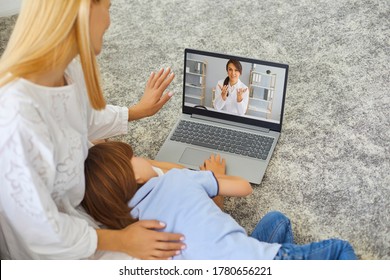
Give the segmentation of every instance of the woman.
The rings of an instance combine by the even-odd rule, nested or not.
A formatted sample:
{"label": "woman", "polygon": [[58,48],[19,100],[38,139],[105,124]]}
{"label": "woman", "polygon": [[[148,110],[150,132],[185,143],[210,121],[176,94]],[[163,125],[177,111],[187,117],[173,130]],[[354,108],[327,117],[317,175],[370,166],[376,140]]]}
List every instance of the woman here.
{"label": "woman", "polygon": [[102,92],[99,71],[95,56],[100,53],[104,34],[110,24],[109,9],[111,0],[26,0],[23,4],[14,30],[7,47],[0,61],[0,229],[1,259],[74,259],[93,258],[102,251],[111,251],[145,259],[165,259],[174,256],[183,246],[181,234],[159,232],[165,225],[155,220],[139,222],[120,230],[99,229],[92,219],[88,218],[79,206],[85,193],[84,164],[91,141],[127,133],[127,122],[154,115],[168,100],[173,94],[164,92],[175,76],[168,69],[151,74],[147,82],[144,94],[139,103],[129,108],[106,105]]}
{"label": "woman", "polygon": [[108,227],[119,229],[133,223],[138,219],[158,218],[167,221],[168,226],[166,230],[170,230],[183,232],[186,237],[186,249],[173,259],[325,259],[357,259],[353,249],[347,240],[331,239],[300,245],[295,244],[289,219],[279,212],[270,212],[260,221],[249,238],[244,229],[230,216],[220,210],[210,198],[214,197],[219,194],[229,196],[246,196],[252,193],[252,188],[248,181],[236,176],[229,176],[216,171],[218,166],[224,166],[219,155],[210,157],[201,168],[202,171],[174,168],[164,174],[147,160],[134,156],[131,146],[125,143],[113,141],[96,145],[92,148],[85,162],[86,186],[86,194],[82,203],[89,214]]}
{"label": "woman", "polygon": [[248,107],[249,97],[249,93],[248,88],[239,78],[242,73],[242,66],[239,61],[230,59],[227,63],[226,67],[227,75],[228,75],[224,81],[220,80],[216,86],[215,97],[213,104],[215,109],[219,111],[225,111],[225,112],[242,116],[246,113]]}

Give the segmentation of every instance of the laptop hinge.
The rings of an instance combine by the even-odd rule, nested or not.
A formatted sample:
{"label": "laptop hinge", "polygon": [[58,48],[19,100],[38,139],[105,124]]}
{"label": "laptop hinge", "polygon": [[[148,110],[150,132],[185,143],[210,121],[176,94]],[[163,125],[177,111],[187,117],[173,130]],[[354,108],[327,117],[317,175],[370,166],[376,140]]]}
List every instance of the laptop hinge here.
{"label": "laptop hinge", "polygon": [[233,122],[231,121],[213,118],[211,117],[194,114],[191,115],[192,118],[204,120],[228,125],[237,127],[249,129],[261,132],[268,133],[270,132],[270,129],[268,129],[251,125],[244,124],[240,123]]}

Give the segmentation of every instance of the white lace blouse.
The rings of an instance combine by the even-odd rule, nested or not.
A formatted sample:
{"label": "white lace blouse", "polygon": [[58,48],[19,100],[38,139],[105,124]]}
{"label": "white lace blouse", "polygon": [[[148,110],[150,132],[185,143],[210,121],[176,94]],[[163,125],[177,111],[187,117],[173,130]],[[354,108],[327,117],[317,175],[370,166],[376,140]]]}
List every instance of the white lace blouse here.
{"label": "white lace blouse", "polygon": [[90,140],[104,138],[127,133],[128,111],[126,107],[107,106],[105,110],[99,111],[93,110],[89,104],[80,63],[75,60],[71,63],[66,71],[68,82],[67,86],[55,88],[37,85],[23,79],[19,79],[5,86],[0,89],[0,233],[1,259],[80,259],[90,257],[97,249],[97,237],[96,232],[87,219],[77,208],[83,197],[85,188],[84,175],[84,161],[87,156]]}

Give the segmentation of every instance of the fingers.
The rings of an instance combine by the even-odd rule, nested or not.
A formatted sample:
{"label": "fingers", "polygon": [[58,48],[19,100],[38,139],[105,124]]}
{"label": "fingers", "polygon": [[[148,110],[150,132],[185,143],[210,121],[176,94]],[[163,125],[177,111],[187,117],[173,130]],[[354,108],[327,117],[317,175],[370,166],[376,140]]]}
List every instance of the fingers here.
{"label": "fingers", "polygon": [[208,169],[208,166],[212,164],[215,160],[214,154],[211,154],[209,158],[206,160],[205,160],[204,164],[206,169]]}
{"label": "fingers", "polygon": [[152,87],[156,87],[156,85],[158,81],[162,76],[163,74],[167,72],[167,71],[164,70],[164,68],[161,68],[154,77],[152,83]]}
{"label": "fingers", "polygon": [[158,78],[160,77],[164,70],[162,67],[157,73],[152,72],[148,80],[147,85],[147,86],[154,87],[155,84]]}
{"label": "fingers", "polygon": [[162,251],[179,251],[185,249],[185,245],[183,243],[175,242],[158,242],[157,245],[156,249]]}
{"label": "fingers", "polygon": [[149,257],[144,259],[151,260],[166,260],[170,259],[175,256],[181,253],[179,252],[181,251],[165,251],[157,250]]}
{"label": "fingers", "polygon": [[215,154],[217,155],[211,154],[209,160],[210,161],[214,162],[221,163],[221,159],[222,159],[220,154]]}
{"label": "fingers", "polygon": [[147,81],[146,85],[149,86],[151,85],[153,80],[155,76],[155,73],[153,72],[152,71]]}
{"label": "fingers", "polygon": [[[170,67],[169,67],[164,70],[163,68],[153,77],[151,85],[154,88],[158,88],[164,83],[165,83],[167,87],[172,80],[173,80],[173,73],[171,71]],[[168,76],[171,73],[172,75]],[[168,79],[166,78],[168,77]]]}
{"label": "fingers", "polygon": [[215,162],[219,164],[226,164],[226,162],[224,158],[222,158],[220,154],[215,154],[217,155],[211,154],[209,158],[210,159],[205,160],[203,166],[203,167],[206,166],[211,163]]}
{"label": "fingers", "polygon": [[248,88],[240,88],[238,89],[237,90],[237,94],[241,94],[240,95],[246,92]]}
{"label": "fingers", "polygon": [[169,85],[173,80],[175,76],[175,75],[172,71],[169,75],[170,70],[165,72],[167,73],[163,75],[159,78],[159,79],[156,84],[160,90],[164,91]]}
{"label": "fingers", "polygon": [[205,160],[204,159],[203,165],[199,166],[200,170],[204,170],[202,171],[207,170],[208,170],[208,167],[210,163],[210,158]]}
{"label": "fingers", "polygon": [[174,73],[172,72],[171,71],[170,67],[169,67],[164,70],[164,68],[162,68],[156,73],[152,72],[147,82],[147,86],[151,88],[160,89],[163,91],[165,90],[175,77]]}
{"label": "fingers", "polygon": [[226,94],[228,86],[227,88],[227,85],[220,86],[222,85],[218,84],[219,89],[220,87],[221,93],[222,94],[224,94],[222,95]]}
{"label": "fingers", "polygon": [[157,220],[141,220],[137,222],[143,227],[149,229],[161,229],[165,228],[166,225],[163,223]]}
{"label": "fingers", "polygon": [[162,96],[159,100],[156,105],[157,105],[158,108],[162,108],[168,101],[173,95],[173,93],[171,92],[169,92],[163,95]]}
{"label": "fingers", "polygon": [[187,246],[183,243],[184,237],[182,234],[156,231],[165,228],[165,224],[157,220],[142,220],[128,226],[120,232],[122,233],[120,243],[124,245],[124,251],[132,256],[143,259],[167,259],[179,254]]}
{"label": "fingers", "polygon": [[[164,92],[169,85],[173,80],[175,76],[171,71],[169,67],[165,70],[161,69],[156,73],[152,72],[149,77],[144,92],[144,94],[138,104],[137,111],[138,115],[137,119],[153,115],[161,109],[168,101],[174,94],[171,92],[166,92],[164,95]],[[135,115],[134,108],[132,114]]]}
{"label": "fingers", "polygon": [[185,244],[181,242],[185,238],[180,234],[169,233],[163,232],[158,232],[157,238],[157,242],[155,244],[155,249],[153,253],[152,254],[151,258],[156,259],[166,259],[171,258],[176,255],[180,254],[182,250],[186,248]]}
{"label": "fingers", "polygon": [[207,170],[211,171],[215,174],[226,174],[226,163],[225,159],[222,158],[220,154],[211,154],[209,158],[204,161],[203,166],[202,164],[199,168],[204,171]]}
{"label": "fingers", "polygon": [[[172,233],[166,232],[158,232],[157,235],[158,233],[157,239],[158,241],[162,241],[162,243],[169,242],[179,242],[184,240],[184,236],[181,234]],[[159,247],[160,249],[164,249],[164,247]],[[176,248],[175,246],[174,248]]]}
{"label": "fingers", "polygon": [[[158,236],[155,240],[162,241],[180,241],[184,240],[184,236],[181,234],[170,233],[164,232],[155,232],[159,235]],[[137,222],[143,227],[149,229],[161,229],[165,228],[166,224],[157,220],[141,220]]]}
{"label": "fingers", "polygon": [[161,260],[170,259],[175,256],[180,254],[182,250],[186,248],[186,247],[183,243],[169,242],[157,242],[156,244],[155,242],[155,247],[151,254],[145,259],[157,259]]}

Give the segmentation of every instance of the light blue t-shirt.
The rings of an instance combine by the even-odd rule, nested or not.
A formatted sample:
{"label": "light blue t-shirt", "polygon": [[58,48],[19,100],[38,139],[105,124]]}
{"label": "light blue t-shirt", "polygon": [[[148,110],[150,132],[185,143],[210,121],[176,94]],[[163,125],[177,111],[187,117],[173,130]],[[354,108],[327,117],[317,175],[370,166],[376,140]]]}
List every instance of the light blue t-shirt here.
{"label": "light blue t-shirt", "polygon": [[186,248],[181,254],[173,259],[189,259],[194,260],[199,259],[204,260],[217,259],[221,260],[228,259],[273,259],[278,251],[281,245],[262,242],[248,236],[245,230],[229,215],[225,213],[210,199],[218,194],[218,184],[211,171],[194,171],[186,169],[172,169],[163,176],[153,178],[140,188],[128,205],[133,208],[130,215],[141,220],[156,219],[166,223],[165,232],[182,233],[185,237]]}

